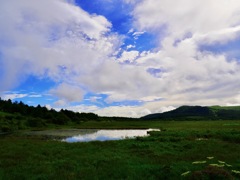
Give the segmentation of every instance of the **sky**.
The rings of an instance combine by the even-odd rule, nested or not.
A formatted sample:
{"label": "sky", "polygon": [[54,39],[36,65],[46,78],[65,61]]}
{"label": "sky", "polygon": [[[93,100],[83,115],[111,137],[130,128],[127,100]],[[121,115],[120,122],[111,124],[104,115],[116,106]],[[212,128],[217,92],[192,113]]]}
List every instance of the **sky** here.
{"label": "sky", "polygon": [[196,105],[207,106],[216,105],[229,106],[240,105],[240,0],[105,0],[0,0],[0,97],[5,100],[20,101],[33,106],[39,105],[58,110],[67,109],[79,112],[92,112],[102,116],[140,117],[152,113],[157,113],[171,110],[183,105]]}

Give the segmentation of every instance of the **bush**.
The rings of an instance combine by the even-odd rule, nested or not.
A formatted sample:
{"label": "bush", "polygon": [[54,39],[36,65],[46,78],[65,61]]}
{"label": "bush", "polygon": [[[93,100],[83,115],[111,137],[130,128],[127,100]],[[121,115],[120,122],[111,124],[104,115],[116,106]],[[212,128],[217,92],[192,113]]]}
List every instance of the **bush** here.
{"label": "bush", "polygon": [[31,127],[44,127],[45,125],[44,121],[42,119],[38,118],[30,118],[27,120],[27,124]]}

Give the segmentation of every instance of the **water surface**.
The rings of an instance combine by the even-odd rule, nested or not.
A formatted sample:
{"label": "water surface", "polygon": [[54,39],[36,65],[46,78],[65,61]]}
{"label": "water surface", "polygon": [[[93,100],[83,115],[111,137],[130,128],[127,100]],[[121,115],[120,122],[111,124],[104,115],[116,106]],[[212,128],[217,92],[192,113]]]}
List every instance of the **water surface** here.
{"label": "water surface", "polygon": [[80,142],[99,141],[120,140],[128,138],[142,137],[147,136],[149,131],[161,131],[158,129],[118,129],[114,130],[96,129],[63,129],[59,130],[55,130],[35,131],[31,131],[26,133],[29,135],[36,135],[45,137],[47,139],[51,139],[60,140],[64,142]]}
{"label": "water surface", "polygon": [[80,142],[99,141],[104,141],[115,140],[119,140],[128,138],[132,138],[139,137],[148,136],[148,131],[161,131],[157,129],[143,129],[135,130],[137,129],[131,130],[132,129],[128,129],[126,130],[97,130],[96,132],[92,132],[84,134],[80,134],[70,137],[65,138],[61,141],[68,142]]}

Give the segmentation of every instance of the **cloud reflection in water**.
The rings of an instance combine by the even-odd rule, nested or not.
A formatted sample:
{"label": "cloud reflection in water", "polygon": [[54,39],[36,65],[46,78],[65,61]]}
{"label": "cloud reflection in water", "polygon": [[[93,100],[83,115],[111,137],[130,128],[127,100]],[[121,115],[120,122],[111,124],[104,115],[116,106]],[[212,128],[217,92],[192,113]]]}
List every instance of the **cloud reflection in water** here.
{"label": "cloud reflection in water", "polygon": [[97,132],[85,134],[83,135],[78,135],[66,138],[61,141],[72,143],[70,142],[81,142],[98,141],[104,141],[115,140],[119,140],[128,138],[132,138],[142,136],[140,137],[146,136],[148,135],[147,131],[161,131],[157,129],[143,129],[139,130],[98,130]]}

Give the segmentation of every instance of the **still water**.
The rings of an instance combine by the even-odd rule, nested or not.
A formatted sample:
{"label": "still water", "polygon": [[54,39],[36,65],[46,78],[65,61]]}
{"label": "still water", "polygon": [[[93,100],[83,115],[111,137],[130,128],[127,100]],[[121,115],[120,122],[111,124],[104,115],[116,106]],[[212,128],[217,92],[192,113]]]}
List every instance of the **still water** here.
{"label": "still water", "polygon": [[119,140],[128,138],[132,138],[139,137],[148,136],[148,133],[146,132],[153,131],[161,131],[158,129],[145,129],[135,130],[137,129],[132,130],[128,129],[129,130],[96,130],[95,132],[91,132],[84,134],[80,134],[65,138],[61,141],[72,143],[73,142],[80,142],[99,141],[104,141],[115,140]]}
{"label": "still water", "polygon": [[128,138],[142,137],[147,136],[149,131],[161,131],[158,129],[119,129],[113,130],[93,129],[64,129],[60,130],[54,130],[36,131],[32,131],[25,133],[32,136],[33,135],[41,136],[47,139],[50,139],[59,140],[63,142],[70,142],[68,143],[76,142],[80,142],[99,141],[120,140]]}

